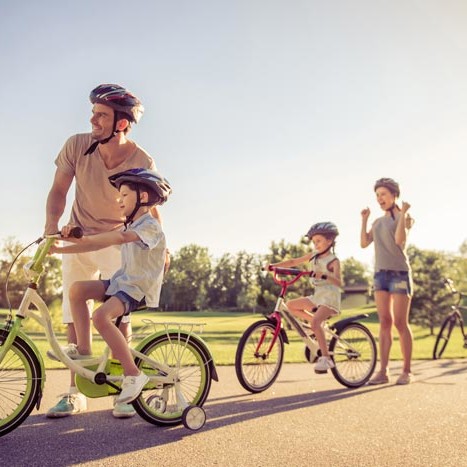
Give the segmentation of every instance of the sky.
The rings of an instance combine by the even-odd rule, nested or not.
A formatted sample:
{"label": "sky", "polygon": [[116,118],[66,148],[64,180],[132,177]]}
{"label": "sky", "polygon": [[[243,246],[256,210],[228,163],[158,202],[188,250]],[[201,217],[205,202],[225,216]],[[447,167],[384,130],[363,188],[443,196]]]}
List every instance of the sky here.
{"label": "sky", "polygon": [[131,138],[150,153],[175,190],[167,203],[161,208],[168,245],[173,252],[191,243],[206,247],[214,258],[236,252],[266,253],[272,241],[298,242],[312,223],[328,220],[335,222],[340,229],[336,252],[341,259],[353,257],[371,266],[373,247],[362,250],[359,245],[361,209],[371,208],[370,222],[382,214],[372,191],[375,179],[391,176],[401,184],[402,199],[410,203],[415,223],[408,242],[422,249],[456,252],[467,237],[465,181],[467,142],[467,2],[463,0],[196,0],[98,1],[46,0],[39,2],[0,1],[0,100],[2,181],[0,185],[1,200],[0,243],[12,236],[23,243],[34,240],[43,233],[46,199],[55,171],[54,160],[69,135],[90,131],[89,91],[100,83],[119,83],[141,98],[146,110],[141,122],[132,129]]}

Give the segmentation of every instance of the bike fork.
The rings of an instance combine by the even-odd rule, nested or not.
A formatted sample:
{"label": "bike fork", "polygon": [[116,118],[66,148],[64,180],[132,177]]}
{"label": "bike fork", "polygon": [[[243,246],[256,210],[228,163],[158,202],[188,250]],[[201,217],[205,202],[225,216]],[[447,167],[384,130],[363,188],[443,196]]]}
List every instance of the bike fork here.
{"label": "bike fork", "polygon": [[[276,321],[276,325],[274,331],[273,337],[269,346],[269,347],[266,352],[262,355],[263,357],[264,358],[269,355],[274,346],[279,334],[281,330],[281,325],[280,316],[273,316]],[[255,356],[259,357],[260,355],[259,351],[261,348],[264,342],[266,335],[268,331],[265,327],[261,333],[260,340],[259,338],[258,344],[255,350]]]}
{"label": "bike fork", "polygon": [[0,363],[2,362],[6,354],[11,347],[16,337],[21,326],[21,322],[22,318],[17,317],[14,322],[10,330],[4,329],[1,330],[2,334],[5,333],[2,337],[0,345]]}

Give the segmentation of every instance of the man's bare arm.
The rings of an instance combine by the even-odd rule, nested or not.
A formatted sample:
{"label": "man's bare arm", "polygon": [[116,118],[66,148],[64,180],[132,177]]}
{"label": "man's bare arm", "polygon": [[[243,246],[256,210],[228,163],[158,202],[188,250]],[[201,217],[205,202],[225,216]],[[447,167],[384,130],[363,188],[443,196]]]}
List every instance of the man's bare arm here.
{"label": "man's bare arm", "polygon": [[47,198],[46,213],[45,234],[51,234],[59,231],[58,226],[59,221],[65,209],[66,203],[66,197],[74,177],[58,169],[57,169],[55,174],[53,183]]}

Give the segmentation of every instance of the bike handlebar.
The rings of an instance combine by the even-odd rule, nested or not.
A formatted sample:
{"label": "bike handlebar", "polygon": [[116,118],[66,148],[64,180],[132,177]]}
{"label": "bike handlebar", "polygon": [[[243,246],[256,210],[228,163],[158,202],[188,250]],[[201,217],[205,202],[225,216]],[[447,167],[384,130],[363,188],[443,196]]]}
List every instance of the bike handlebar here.
{"label": "bike handlebar", "polygon": [[457,295],[458,297],[458,301],[457,305],[459,306],[459,305],[464,297],[467,295],[459,291],[455,288],[453,284],[453,280],[449,278],[444,278],[443,280],[443,284],[448,288],[452,295]]}
{"label": "bike handlebar", "polygon": [[[80,239],[78,238],[82,238],[83,234],[83,229],[80,227],[74,227],[70,230],[69,237]],[[47,234],[46,233],[45,238],[64,238],[61,233],[62,232],[57,232],[52,234]]]}
{"label": "bike handlebar", "polygon": [[[28,269],[34,272],[39,275],[43,272],[43,262],[49,251],[51,247],[54,243],[56,239],[63,239],[61,232],[58,232],[53,234],[46,234],[45,237],[38,240],[38,243],[41,243],[38,248],[33,258],[32,262],[28,265]],[[75,227],[70,230],[69,237],[80,239],[83,235],[83,231],[81,227]]]}
{"label": "bike handlebar", "polygon": [[[273,278],[274,282],[284,287],[288,287],[297,281],[304,276],[313,276],[314,272],[312,271],[301,270],[294,268],[287,268],[277,267],[269,265],[267,269],[274,273]],[[290,280],[280,279],[276,276],[285,275],[294,276],[294,278]]]}

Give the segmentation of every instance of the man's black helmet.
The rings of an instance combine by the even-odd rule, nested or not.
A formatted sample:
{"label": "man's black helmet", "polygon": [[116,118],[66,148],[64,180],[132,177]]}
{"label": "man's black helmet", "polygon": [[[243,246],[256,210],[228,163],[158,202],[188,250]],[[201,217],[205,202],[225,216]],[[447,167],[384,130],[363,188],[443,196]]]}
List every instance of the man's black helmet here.
{"label": "man's black helmet", "polygon": [[144,111],[144,107],[139,99],[123,87],[115,84],[101,84],[92,90],[89,97],[92,104],[98,103],[106,105],[110,107],[115,111],[124,113],[128,116],[129,122],[138,123]]}

